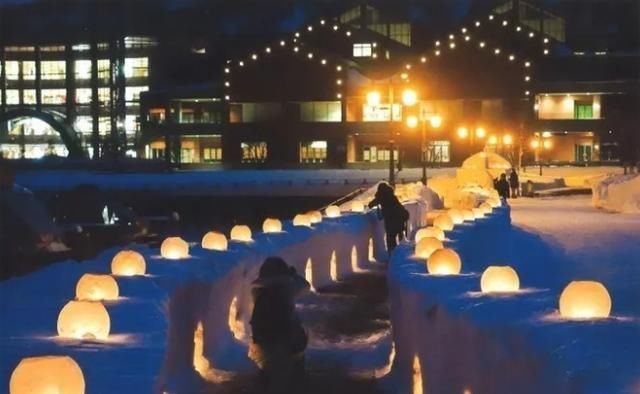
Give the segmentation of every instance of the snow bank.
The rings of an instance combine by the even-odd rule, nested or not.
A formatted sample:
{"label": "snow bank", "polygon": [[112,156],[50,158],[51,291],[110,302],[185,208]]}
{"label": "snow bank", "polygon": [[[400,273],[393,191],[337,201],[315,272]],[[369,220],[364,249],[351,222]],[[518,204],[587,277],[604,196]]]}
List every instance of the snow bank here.
{"label": "snow bank", "polygon": [[621,175],[605,177],[592,184],[592,202],[594,207],[601,208],[609,211],[625,213],[640,213],[640,175],[636,174],[630,175]]}

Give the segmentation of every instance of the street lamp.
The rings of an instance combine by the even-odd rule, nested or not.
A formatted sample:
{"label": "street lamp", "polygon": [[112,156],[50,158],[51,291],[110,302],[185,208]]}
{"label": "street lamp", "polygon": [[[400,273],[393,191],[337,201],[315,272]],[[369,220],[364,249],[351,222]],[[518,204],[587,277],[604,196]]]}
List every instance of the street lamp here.
{"label": "street lamp", "polygon": [[458,137],[463,138],[461,139],[467,138],[468,134],[469,136],[468,129],[465,127],[459,127],[457,131],[457,133]]}
{"label": "street lamp", "polygon": [[[408,117],[406,124],[409,128],[414,129],[418,126],[418,123],[421,123],[421,155],[422,177],[421,181],[426,187],[427,183],[427,173],[426,164],[427,152],[426,129],[426,115],[423,111],[419,117],[413,116]],[[433,129],[438,129],[442,124],[442,117],[436,114],[429,117],[429,123]]]}
{"label": "street lamp", "polygon": [[476,137],[481,139],[485,137],[486,136],[486,132],[484,128],[480,127],[478,127],[475,132]]}
{"label": "street lamp", "polygon": [[553,143],[551,139],[551,132],[544,132],[541,134],[536,132],[534,138],[530,144],[531,148],[535,151],[535,158],[538,163],[539,167],[539,175],[542,176],[542,166],[541,149],[549,150],[553,147]]}
{"label": "street lamp", "polygon": [[430,120],[430,123],[433,128],[436,129],[440,127],[442,123],[442,117],[439,115],[433,115]]}

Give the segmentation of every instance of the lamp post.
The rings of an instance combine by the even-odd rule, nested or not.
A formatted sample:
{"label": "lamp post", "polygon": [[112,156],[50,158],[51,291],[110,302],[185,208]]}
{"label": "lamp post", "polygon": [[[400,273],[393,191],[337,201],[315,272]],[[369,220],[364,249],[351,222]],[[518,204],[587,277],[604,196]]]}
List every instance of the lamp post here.
{"label": "lamp post", "polygon": [[486,130],[482,127],[478,126],[475,130],[471,131],[465,126],[462,126],[457,129],[457,134],[460,139],[464,140],[468,140],[470,148],[471,149],[475,143],[476,138],[477,139],[481,140],[485,138],[486,134]]}
{"label": "lamp post", "polygon": [[541,154],[542,150],[550,150],[553,145],[551,138],[551,133],[547,132],[543,132],[542,134],[538,133],[535,133],[534,138],[529,145],[534,149],[535,155],[535,159],[538,164],[539,168],[539,175],[542,176],[542,161]]}
{"label": "lamp post", "polygon": [[[420,122],[421,126],[421,156],[422,176],[421,180],[423,185],[427,186],[427,168],[426,164],[427,160],[427,148],[426,125],[427,117],[423,110],[421,112],[420,117],[413,116],[407,117],[407,126],[411,129],[415,129]],[[432,115],[430,119],[429,118],[430,125],[433,129],[437,129],[441,126],[442,122],[442,116],[435,114],[437,115]]]}

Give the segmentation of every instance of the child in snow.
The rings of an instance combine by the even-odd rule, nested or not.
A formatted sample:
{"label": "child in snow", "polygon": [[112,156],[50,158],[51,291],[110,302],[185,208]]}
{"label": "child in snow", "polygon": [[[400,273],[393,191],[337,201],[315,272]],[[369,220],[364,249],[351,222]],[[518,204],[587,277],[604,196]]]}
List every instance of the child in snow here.
{"label": "child in snow", "polygon": [[388,184],[383,182],[379,184],[374,198],[369,204],[370,209],[380,204],[382,216],[384,221],[386,236],[387,249],[390,254],[397,245],[399,238],[401,240],[406,227],[406,223],[409,218],[409,213],[399,201],[395,195],[392,187]]}

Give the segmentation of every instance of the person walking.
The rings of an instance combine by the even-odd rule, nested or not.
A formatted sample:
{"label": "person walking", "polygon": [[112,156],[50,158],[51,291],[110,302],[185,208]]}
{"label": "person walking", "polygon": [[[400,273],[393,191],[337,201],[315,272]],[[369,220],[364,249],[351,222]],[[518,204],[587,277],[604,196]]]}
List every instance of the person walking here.
{"label": "person walking", "polygon": [[254,302],[254,308],[250,322],[252,329],[252,340],[249,353],[250,357],[257,365],[260,370],[260,380],[261,392],[272,394],[295,392],[294,388],[304,377],[304,353],[309,339],[295,310],[295,299],[310,289],[310,284],[281,258],[277,257],[269,257],[263,263],[259,272],[259,276],[252,284],[252,295]]}
{"label": "person walking", "polygon": [[369,209],[379,205],[381,208],[381,217],[384,221],[386,236],[387,251],[391,253],[398,244],[398,240],[402,238],[406,228],[406,224],[409,218],[409,213],[399,201],[395,195],[393,189],[388,183],[382,182],[378,186],[374,199],[369,204]]}
{"label": "person walking", "polygon": [[506,174],[504,173],[500,175],[500,179],[497,181],[496,185],[496,189],[498,193],[501,198],[507,200],[510,196],[510,186],[506,178]]}
{"label": "person walking", "polygon": [[511,196],[512,198],[516,198],[520,195],[519,188],[519,177],[515,169],[512,169],[509,178],[509,183],[511,191]]}

